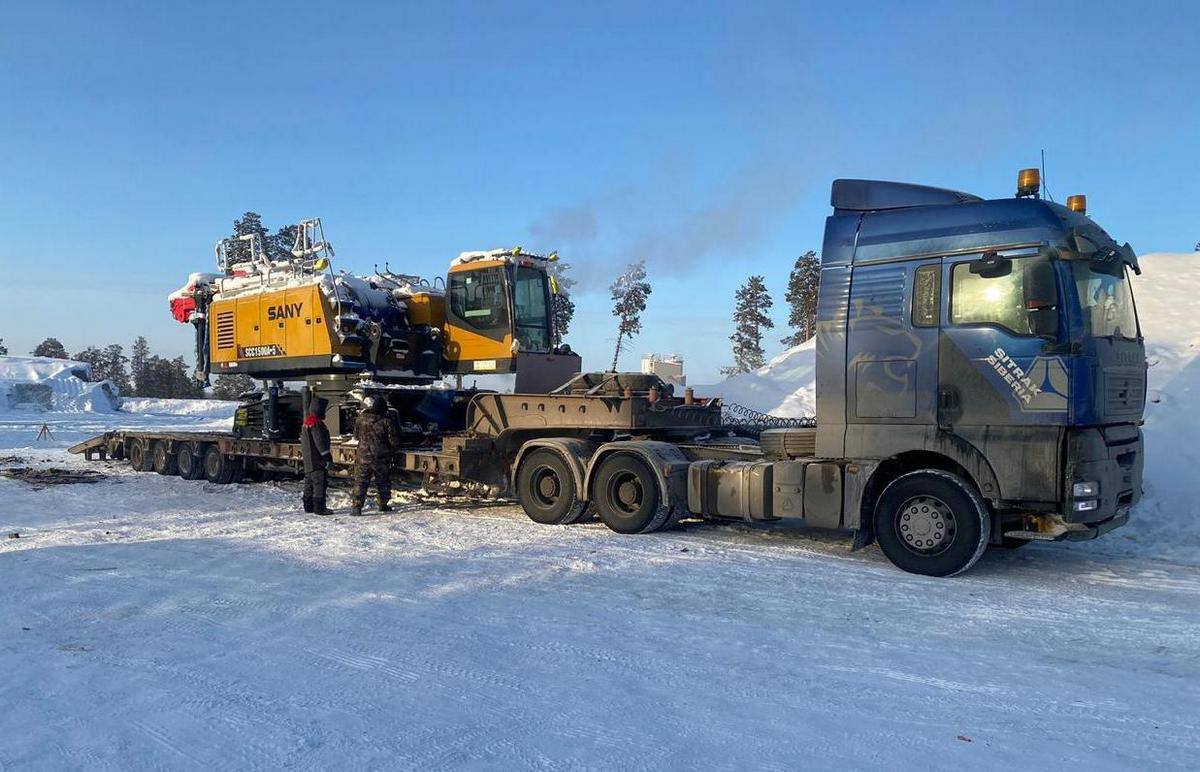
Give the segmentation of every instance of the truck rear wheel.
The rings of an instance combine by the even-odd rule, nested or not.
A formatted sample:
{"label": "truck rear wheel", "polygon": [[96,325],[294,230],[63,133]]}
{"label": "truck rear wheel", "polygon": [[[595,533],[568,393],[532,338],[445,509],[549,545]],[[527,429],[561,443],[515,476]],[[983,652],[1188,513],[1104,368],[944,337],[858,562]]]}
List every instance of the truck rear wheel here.
{"label": "truck rear wheel", "polygon": [[152,461],[146,441],[142,439],[134,439],[129,443],[128,450],[129,459],[131,466],[135,471],[142,472],[150,471],[152,467]]}
{"label": "truck rear wheel", "polygon": [[210,482],[218,484],[228,484],[234,482],[237,476],[236,461],[222,453],[216,445],[211,445],[207,448],[204,458],[204,476]]}
{"label": "truck rear wheel", "polygon": [[187,442],[181,443],[176,454],[176,459],[179,475],[188,480],[197,480],[204,477],[204,446]]}
{"label": "truck rear wheel", "polygon": [[170,450],[167,442],[161,440],[155,442],[152,448],[151,453],[152,464],[154,471],[161,475],[173,475],[177,473],[176,457]]}
{"label": "truck rear wheel", "polygon": [[990,512],[972,485],[958,476],[941,470],[927,469],[903,474],[884,489],[876,506],[874,521],[875,535],[884,554],[898,567],[911,573],[941,577],[955,575],[972,566],[985,551],[990,531]]}
{"label": "truck rear wheel", "polygon": [[638,457],[624,453],[609,456],[602,461],[597,471],[593,491],[593,499],[601,520],[613,531],[625,534],[647,533],[661,528],[670,518],[671,509],[663,503],[658,481],[650,468]]}
{"label": "truck rear wheel", "polygon": [[518,500],[527,515],[535,522],[543,524],[567,524],[577,522],[586,510],[586,502],[580,502],[573,474],[559,453],[546,448],[533,450],[523,458],[518,469],[516,484]]}

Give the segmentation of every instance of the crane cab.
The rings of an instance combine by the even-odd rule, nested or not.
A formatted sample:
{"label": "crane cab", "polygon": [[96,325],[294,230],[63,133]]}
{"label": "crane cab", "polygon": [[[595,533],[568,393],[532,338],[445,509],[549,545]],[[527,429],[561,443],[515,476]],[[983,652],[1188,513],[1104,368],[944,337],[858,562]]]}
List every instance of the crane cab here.
{"label": "crane cab", "polygon": [[516,391],[546,391],[564,383],[580,370],[580,359],[567,348],[555,348],[552,309],[556,286],[547,266],[555,259],[526,254],[516,249],[463,253],[453,261],[448,272],[445,333],[445,360],[448,372],[459,374],[517,374]]}

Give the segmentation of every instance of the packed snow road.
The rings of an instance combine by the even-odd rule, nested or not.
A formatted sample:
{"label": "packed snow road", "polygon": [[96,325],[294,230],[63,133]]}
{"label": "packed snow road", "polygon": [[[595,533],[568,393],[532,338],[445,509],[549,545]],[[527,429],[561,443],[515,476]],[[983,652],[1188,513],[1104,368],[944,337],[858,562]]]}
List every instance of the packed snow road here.
{"label": "packed snow road", "polygon": [[99,483],[37,486],[0,477],[0,580],[4,588],[0,634],[0,768],[506,768],[942,768],[1027,766],[1085,769],[1194,768],[1200,753],[1200,566],[1103,548],[1104,540],[1074,548],[1032,546],[1016,552],[989,552],[970,573],[947,581],[902,574],[874,548],[852,554],[843,538],[779,529],[764,531],[697,525],[659,535],[620,537],[597,525],[536,527],[516,507],[405,497],[396,514],[372,518],[319,518],[298,513],[299,487],[291,482],[219,486],[132,472],[124,464],[87,464],[61,451],[27,447],[27,428],[8,423],[4,466],[95,468],[107,474]]}

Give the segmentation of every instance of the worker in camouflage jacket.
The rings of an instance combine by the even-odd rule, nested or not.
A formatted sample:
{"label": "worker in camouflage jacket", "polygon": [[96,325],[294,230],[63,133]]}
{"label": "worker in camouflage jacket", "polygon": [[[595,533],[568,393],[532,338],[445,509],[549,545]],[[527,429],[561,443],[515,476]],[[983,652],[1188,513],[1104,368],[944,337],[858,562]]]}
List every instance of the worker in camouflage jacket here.
{"label": "worker in camouflage jacket", "polygon": [[370,395],[365,398],[355,426],[354,436],[358,441],[354,471],[354,485],[351,515],[361,515],[368,488],[373,479],[377,490],[379,512],[392,511],[388,504],[391,494],[391,464],[400,443],[399,431],[394,417],[390,415],[386,401],[378,396]]}
{"label": "worker in camouflage jacket", "polygon": [[326,505],[327,470],[331,460],[330,434],[324,422],[329,402],[322,398],[316,397],[311,402],[301,430],[301,442],[305,473],[302,500],[304,511],[321,515],[331,514]]}

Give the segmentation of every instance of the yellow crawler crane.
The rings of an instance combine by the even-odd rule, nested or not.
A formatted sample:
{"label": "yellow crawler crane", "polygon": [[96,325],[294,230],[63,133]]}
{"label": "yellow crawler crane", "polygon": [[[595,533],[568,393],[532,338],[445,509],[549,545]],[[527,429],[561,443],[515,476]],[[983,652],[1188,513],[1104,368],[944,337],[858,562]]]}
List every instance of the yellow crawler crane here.
{"label": "yellow crawler crane", "polygon": [[318,219],[301,221],[291,254],[284,259],[268,257],[257,234],[219,241],[216,247],[218,274],[192,274],[186,286],[170,297],[174,317],[196,326],[198,377],[206,380],[211,373],[245,373],[268,384],[264,431],[269,437],[280,432],[274,408],[283,380],[318,379],[328,382],[330,376],[363,376],[382,383],[427,384],[446,375],[483,374],[514,374],[517,391],[546,391],[564,383],[580,370],[580,358],[566,346],[555,346],[552,308],[557,286],[550,269],[557,257],[532,255],[518,248],[463,253],[452,261],[447,278],[431,283],[417,276],[376,269],[371,276],[332,271],[333,251]]}

